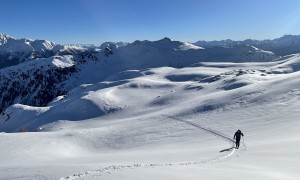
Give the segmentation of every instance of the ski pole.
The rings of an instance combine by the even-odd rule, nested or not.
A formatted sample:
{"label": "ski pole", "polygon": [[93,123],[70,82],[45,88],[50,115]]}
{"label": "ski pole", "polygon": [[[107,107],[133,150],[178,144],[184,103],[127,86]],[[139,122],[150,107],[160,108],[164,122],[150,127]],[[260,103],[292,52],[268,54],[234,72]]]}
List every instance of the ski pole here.
{"label": "ski pole", "polygon": [[247,147],[245,143],[244,137],[242,135],[243,141],[243,146],[246,147]]}

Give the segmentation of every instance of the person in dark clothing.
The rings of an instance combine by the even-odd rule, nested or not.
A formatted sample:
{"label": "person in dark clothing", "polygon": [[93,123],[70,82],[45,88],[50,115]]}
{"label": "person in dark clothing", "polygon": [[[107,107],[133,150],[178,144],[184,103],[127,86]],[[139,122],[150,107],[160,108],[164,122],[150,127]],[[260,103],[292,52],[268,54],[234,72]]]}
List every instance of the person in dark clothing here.
{"label": "person in dark clothing", "polygon": [[236,141],[236,148],[238,149],[239,148],[241,136],[244,136],[242,132],[239,130],[234,134],[234,138]]}

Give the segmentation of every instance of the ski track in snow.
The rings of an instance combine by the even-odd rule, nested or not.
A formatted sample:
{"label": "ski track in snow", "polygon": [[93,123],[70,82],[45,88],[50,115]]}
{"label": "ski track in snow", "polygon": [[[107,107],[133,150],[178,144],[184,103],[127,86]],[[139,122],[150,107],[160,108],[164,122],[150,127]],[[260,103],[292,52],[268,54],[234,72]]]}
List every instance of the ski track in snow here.
{"label": "ski track in snow", "polygon": [[213,163],[227,159],[231,157],[236,153],[238,155],[246,151],[246,146],[244,142],[244,140],[242,146],[240,146],[239,152],[234,148],[235,144],[235,141],[230,138],[231,137],[223,133],[204,126],[200,125],[196,123],[184,120],[173,116],[167,115],[161,115],[171,119],[185,123],[200,129],[215,136],[228,142],[231,144],[231,148],[227,148],[228,153],[226,153],[220,156],[215,157],[210,159],[199,161],[182,162],[172,163],[142,164],[117,165],[113,165],[97,170],[90,170],[69,176],[68,177],[60,178],[60,180],[70,180],[83,179],[88,176],[95,177],[100,176],[106,174],[112,174],[113,172],[117,172],[123,170],[141,168],[147,168],[174,166],[178,166],[197,165],[202,164]]}

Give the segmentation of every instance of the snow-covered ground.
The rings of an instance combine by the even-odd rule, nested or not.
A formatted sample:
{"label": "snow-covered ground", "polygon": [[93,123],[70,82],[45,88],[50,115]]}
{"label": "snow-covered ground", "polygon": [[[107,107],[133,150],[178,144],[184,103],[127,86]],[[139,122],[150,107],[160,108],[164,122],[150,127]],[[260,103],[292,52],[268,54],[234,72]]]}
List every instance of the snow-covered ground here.
{"label": "snow-covered ground", "polygon": [[[107,180],[130,179],[156,180],[207,179],[300,179],[300,121],[296,118],[300,118],[300,54],[295,54],[272,62],[250,63],[233,63],[211,62],[195,64],[181,68],[161,67],[138,70],[132,69],[115,74],[102,82],[82,85],[72,90],[65,96],[58,97],[46,107],[33,107],[17,104],[9,107],[5,113],[11,113],[8,121],[2,119],[1,126],[13,129],[20,124],[24,125],[23,131],[37,129],[39,132],[13,133],[0,133],[0,179],[102,179]],[[232,134],[239,129],[245,134],[239,149],[233,148]]]}

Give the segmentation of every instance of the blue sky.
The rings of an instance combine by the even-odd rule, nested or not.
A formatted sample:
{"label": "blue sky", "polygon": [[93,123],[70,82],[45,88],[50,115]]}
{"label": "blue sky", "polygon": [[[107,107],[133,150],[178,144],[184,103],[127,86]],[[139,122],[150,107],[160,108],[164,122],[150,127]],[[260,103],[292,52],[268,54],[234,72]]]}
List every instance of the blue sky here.
{"label": "blue sky", "polygon": [[1,7],[0,14],[1,19],[0,24],[0,33],[5,33],[17,38],[27,37],[33,39],[45,39],[56,42],[65,44],[74,43],[88,43],[99,44],[106,41],[122,41],[131,42],[135,40],[156,40],[167,37],[177,40],[194,42],[198,40],[217,40],[226,39],[241,40],[249,38],[256,39],[270,39],[279,37],[285,34],[300,34],[300,1],[294,0],[179,0],[0,0]]}

